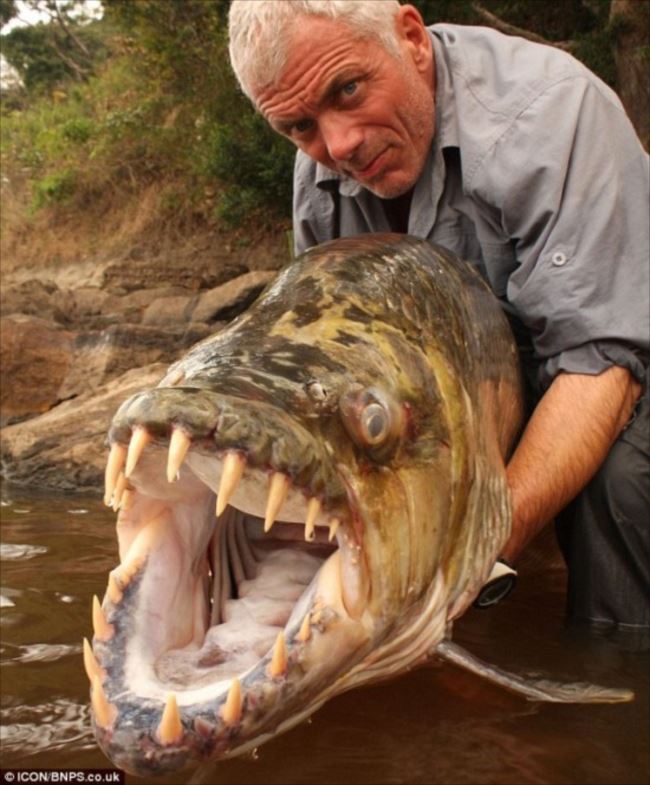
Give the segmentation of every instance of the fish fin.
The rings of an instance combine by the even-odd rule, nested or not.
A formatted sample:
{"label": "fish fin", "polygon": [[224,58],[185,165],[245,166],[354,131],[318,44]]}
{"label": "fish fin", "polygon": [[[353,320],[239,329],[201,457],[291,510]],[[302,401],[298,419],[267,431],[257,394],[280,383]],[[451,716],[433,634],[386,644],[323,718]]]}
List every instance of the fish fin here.
{"label": "fish fin", "polygon": [[436,648],[435,653],[444,660],[482,677],[532,701],[540,701],[570,703],[607,703],[626,702],[634,699],[634,692],[626,689],[610,688],[583,682],[561,683],[545,679],[526,678],[503,670],[479,659],[460,646],[448,640],[440,643]]}

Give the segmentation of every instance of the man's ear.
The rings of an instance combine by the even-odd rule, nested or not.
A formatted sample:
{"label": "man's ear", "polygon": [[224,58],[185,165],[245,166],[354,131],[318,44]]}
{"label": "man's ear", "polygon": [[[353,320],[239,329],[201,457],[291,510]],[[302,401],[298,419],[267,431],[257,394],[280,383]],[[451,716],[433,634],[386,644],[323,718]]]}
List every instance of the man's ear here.
{"label": "man's ear", "polygon": [[418,9],[411,5],[407,4],[401,6],[396,16],[395,22],[397,35],[401,45],[410,56],[419,71],[425,72],[430,68],[432,60],[432,49],[428,32]]}

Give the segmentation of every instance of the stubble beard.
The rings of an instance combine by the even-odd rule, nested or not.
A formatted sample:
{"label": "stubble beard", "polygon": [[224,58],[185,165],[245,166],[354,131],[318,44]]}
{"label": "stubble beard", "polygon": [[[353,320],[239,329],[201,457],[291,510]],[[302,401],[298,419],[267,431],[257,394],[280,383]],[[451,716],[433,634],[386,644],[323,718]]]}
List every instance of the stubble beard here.
{"label": "stubble beard", "polygon": [[[400,151],[405,158],[402,167],[389,167],[386,173],[375,182],[360,183],[370,192],[382,199],[393,199],[405,194],[413,188],[422,174],[433,140],[435,129],[435,104],[432,94],[422,89],[422,84],[411,90],[405,99],[403,115],[405,128],[415,129],[405,144],[411,145],[411,150]],[[404,176],[398,177],[402,171]]]}

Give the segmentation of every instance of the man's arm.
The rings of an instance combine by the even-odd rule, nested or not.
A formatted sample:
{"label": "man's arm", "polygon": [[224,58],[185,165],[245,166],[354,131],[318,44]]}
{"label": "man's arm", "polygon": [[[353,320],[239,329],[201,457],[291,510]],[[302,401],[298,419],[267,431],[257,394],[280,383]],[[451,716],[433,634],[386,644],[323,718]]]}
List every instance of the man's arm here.
{"label": "man's arm", "polygon": [[513,499],[513,531],[501,554],[509,561],[515,561],[527,543],[571,501],[588,482],[604,460],[611,446],[631,415],[641,388],[625,367],[613,366],[598,375],[560,373],[554,380],[534,411],[518,446],[507,467],[507,476]]}

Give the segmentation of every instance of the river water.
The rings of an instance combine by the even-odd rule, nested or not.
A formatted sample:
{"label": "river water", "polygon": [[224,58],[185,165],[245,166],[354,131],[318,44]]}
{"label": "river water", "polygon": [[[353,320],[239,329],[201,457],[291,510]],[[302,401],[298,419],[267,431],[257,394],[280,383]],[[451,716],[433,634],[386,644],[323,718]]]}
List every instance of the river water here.
{"label": "river water", "polygon": [[[564,680],[581,680],[634,688],[638,696],[633,703],[616,705],[561,705],[529,703],[451,665],[429,666],[392,681],[357,690],[334,699],[304,724],[246,756],[186,774],[153,780],[162,783],[357,783],[459,783],[478,784],[575,783],[648,783],[650,776],[650,745],[648,651],[640,641],[567,628],[563,618],[564,571],[558,559],[531,560],[512,596],[491,611],[470,611],[456,626],[455,639],[481,657],[508,669]],[[95,497],[47,497],[4,489],[2,501],[1,592],[1,760],[3,768],[111,768],[93,741],[88,708],[88,685],[81,660],[81,637],[91,637],[91,595],[103,595],[108,571],[117,563],[113,515]],[[127,783],[146,783],[146,779],[127,776]]]}

